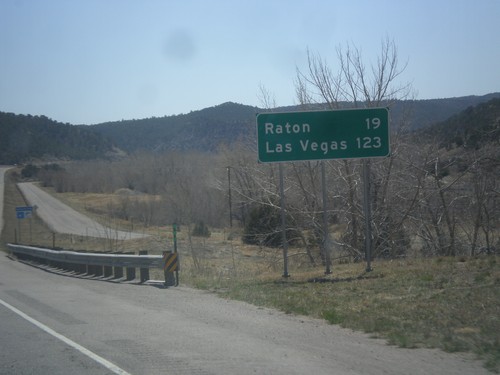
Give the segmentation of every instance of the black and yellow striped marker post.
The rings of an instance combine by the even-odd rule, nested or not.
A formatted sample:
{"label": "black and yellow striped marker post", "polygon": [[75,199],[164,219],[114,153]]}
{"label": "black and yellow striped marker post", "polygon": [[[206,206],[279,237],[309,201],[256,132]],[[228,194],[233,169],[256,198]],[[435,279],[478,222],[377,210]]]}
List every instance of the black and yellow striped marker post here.
{"label": "black and yellow striped marker post", "polygon": [[[174,252],[177,256],[178,253],[177,248],[177,234],[178,228],[176,223],[174,223],[173,226],[173,230],[174,248]],[[176,261],[177,265],[175,271],[175,276],[176,282],[175,286],[178,286],[179,284],[179,271],[180,269],[179,262],[178,260]]]}
{"label": "black and yellow striped marker post", "polygon": [[163,254],[164,262],[164,271],[173,272],[178,270],[178,258],[177,253],[164,252]]}
{"label": "black and yellow striped marker post", "polygon": [[164,251],[163,254],[164,265],[165,285],[166,287],[173,286],[179,286],[179,269],[180,269],[178,257],[177,246],[177,225],[174,223],[173,228],[174,252],[170,252]]}
{"label": "black and yellow striped marker post", "polygon": [[175,253],[164,251],[163,253],[164,267],[163,265],[165,280],[165,287],[173,286],[177,286],[179,284],[175,279],[174,275],[174,271],[177,271],[178,267],[178,261],[177,253]]}

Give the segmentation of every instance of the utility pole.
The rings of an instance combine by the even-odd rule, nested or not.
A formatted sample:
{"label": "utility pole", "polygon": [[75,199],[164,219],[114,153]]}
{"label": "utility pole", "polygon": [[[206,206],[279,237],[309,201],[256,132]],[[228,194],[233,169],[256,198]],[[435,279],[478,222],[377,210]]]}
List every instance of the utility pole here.
{"label": "utility pole", "polygon": [[230,228],[232,228],[232,206],[231,179],[231,171],[230,173],[231,167],[229,166],[227,166],[228,184],[228,189],[229,217]]}

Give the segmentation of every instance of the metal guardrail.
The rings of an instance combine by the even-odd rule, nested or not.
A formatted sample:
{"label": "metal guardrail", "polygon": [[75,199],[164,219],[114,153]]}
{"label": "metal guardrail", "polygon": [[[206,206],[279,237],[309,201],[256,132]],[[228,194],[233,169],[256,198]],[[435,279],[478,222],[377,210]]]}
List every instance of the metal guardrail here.
{"label": "metal guardrail", "polygon": [[151,268],[162,268],[164,263],[162,255],[139,255],[117,254],[85,253],[62,250],[61,251],[14,244],[7,244],[7,246],[13,253],[27,255],[34,257],[61,262],[77,264],[89,264],[99,266],[122,267]]}
{"label": "metal guardrail", "polygon": [[[140,279],[142,283],[149,279],[149,268],[164,268],[165,264],[165,258],[161,255],[134,255],[126,254],[94,253],[78,252],[63,250],[54,250],[29,246],[8,243],[7,246],[9,250],[19,258],[24,259],[32,260],[81,273],[91,274],[97,276],[111,277],[118,278],[123,277],[123,267],[127,270],[127,280],[131,280],[135,279],[135,269],[140,268]],[[167,284],[167,274],[165,271],[165,285],[170,286],[170,277]]]}

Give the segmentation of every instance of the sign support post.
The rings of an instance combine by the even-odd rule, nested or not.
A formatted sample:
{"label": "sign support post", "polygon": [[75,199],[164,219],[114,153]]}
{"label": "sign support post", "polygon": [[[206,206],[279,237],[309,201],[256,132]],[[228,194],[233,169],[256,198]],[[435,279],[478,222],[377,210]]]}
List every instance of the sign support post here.
{"label": "sign support post", "polygon": [[280,195],[281,216],[282,234],[283,257],[284,259],[284,270],[283,277],[287,278],[290,276],[288,272],[288,243],[286,233],[286,210],[285,205],[284,184],[283,169],[283,165],[281,162],[279,165],[279,173]]}
{"label": "sign support post", "polygon": [[326,178],[325,163],[323,160],[321,163],[322,191],[323,205],[323,245],[325,253],[325,261],[326,265],[325,274],[332,274],[331,267],[331,259],[329,234],[328,223],[327,201],[326,182]]}
{"label": "sign support post", "polygon": [[[32,206],[18,206],[20,207],[16,207],[16,217],[18,220],[18,238],[15,240],[19,243],[21,243],[21,220],[32,217],[34,207]],[[30,222],[30,240],[32,240],[31,235],[32,237],[31,220]]]}
{"label": "sign support post", "polygon": [[[270,113],[264,113],[257,115],[257,126],[258,158],[260,162],[265,163],[341,159],[365,159],[377,157],[386,157],[390,155],[389,127],[389,112],[387,108],[367,108],[342,110]],[[365,234],[365,255],[367,263],[367,271],[371,271],[372,242],[371,236],[370,181],[369,160],[363,160],[363,167]],[[324,174],[324,164],[322,164],[323,206],[323,221],[324,243],[326,263],[326,273],[330,273],[330,259],[328,233],[328,220],[326,206],[326,186]],[[282,209],[283,247],[285,262],[284,276],[288,276],[287,254],[284,209],[284,198],[282,178],[282,168],[280,164],[280,188]]]}
{"label": "sign support post", "polygon": [[367,265],[366,268],[366,272],[372,271],[371,264],[372,242],[371,238],[372,234],[371,221],[371,212],[370,189],[370,164],[369,160],[363,160],[363,180],[364,202],[363,206],[364,210],[365,232],[365,257]]}

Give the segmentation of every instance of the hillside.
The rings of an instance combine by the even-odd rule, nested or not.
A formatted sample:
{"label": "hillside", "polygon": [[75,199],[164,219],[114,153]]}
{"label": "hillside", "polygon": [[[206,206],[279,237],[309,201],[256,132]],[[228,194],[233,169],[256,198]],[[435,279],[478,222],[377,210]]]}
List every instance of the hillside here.
{"label": "hillside", "polygon": [[[91,126],[94,130],[110,138],[120,148],[130,152],[138,149],[155,150],[191,150],[213,151],[222,143],[231,143],[239,139],[255,142],[255,117],[258,112],[264,112],[264,110],[254,107],[229,102],[214,107],[175,116],[156,117],[138,120],[129,120],[105,123]],[[405,113],[409,113],[408,123],[411,130],[423,128],[444,120],[467,108],[489,100],[496,97],[500,99],[500,92],[483,96],[472,96],[442,99],[401,101],[396,102],[391,109],[393,122],[398,123]],[[276,108],[277,111],[297,111],[300,107],[294,106]]]}
{"label": "hillside", "polygon": [[222,143],[230,143],[241,137],[250,135],[254,138],[255,126],[255,116],[259,109],[253,107],[229,102],[217,106],[176,116],[155,117],[138,120],[125,120],[117,122],[110,122],[91,126],[94,130],[108,137],[122,149],[130,152],[138,149],[155,150],[189,150],[193,149],[207,151],[214,151]]}
{"label": "hillside", "polygon": [[95,132],[90,128],[83,128],[60,123],[43,116],[19,115],[10,113],[0,112],[0,164],[13,164],[25,162],[33,159],[44,158],[71,159],[82,159],[103,158],[107,153],[112,151],[112,144],[110,140]]}
{"label": "hillside", "polygon": [[[0,112],[0,164],[13,164],[41,158],[72,159],[80,159],[103,158],[113,152],[113,145],[130,153],[142,149],[151,151],[174,150],[182,151],[187,150],[214,151],[222,144],[230,144],[238,140],[252,143],[256,142],[255,127],[255,115],[265,110],[246,105],[229,102],[220,105],[180,115],[111,122],[90,126],[74,126],[57,122],[44,116],[18,115]],[[469,107],[468,129],[465,134],[458,134],[459,130],[454,130],[455,142],[461,142],[460,137],[466,137],[468,142],[474,141],[469,137],[476,137],[469,128],[473,127],[476,114],[471,108],[494,98],[500,98],[500,92],[483,96],[471,96],[456,98],[425,100],[397,101],[391,108],[392,124],[398,124],[403,117],[411,130],[430,128],[432,124],[441,123],[442,131],[432,130],[441,134],[449,142],[451,130],[459,126],[461,118],[444,121]],[[296,111],[301,109],[296,106],[288,106],[275,109],[279,111]]]}
{"label": "hillside", "polygon": [[[410,120],[410,128],[413,130],[421,129],[446,120],[452,116],[466,109],[488,101],[495,98],[500,98],[500,92],[479,96],[470,96],[451,98],[406,101],[413,108]],[[398,105],[395,106],[394,112],[398,112]]]}
{"label": "hillside", "polygon": [[466,149],[478,149],[488,143],[492,143],[498,146],[500,142],[500,98],[495,98],[487,102],[479,104],[476,106],[471,106],[466,109],[442,122],[436,124],[423,130],[422,132],[427,140],[435,139],[440,146],[448,149],[460,147]]}

